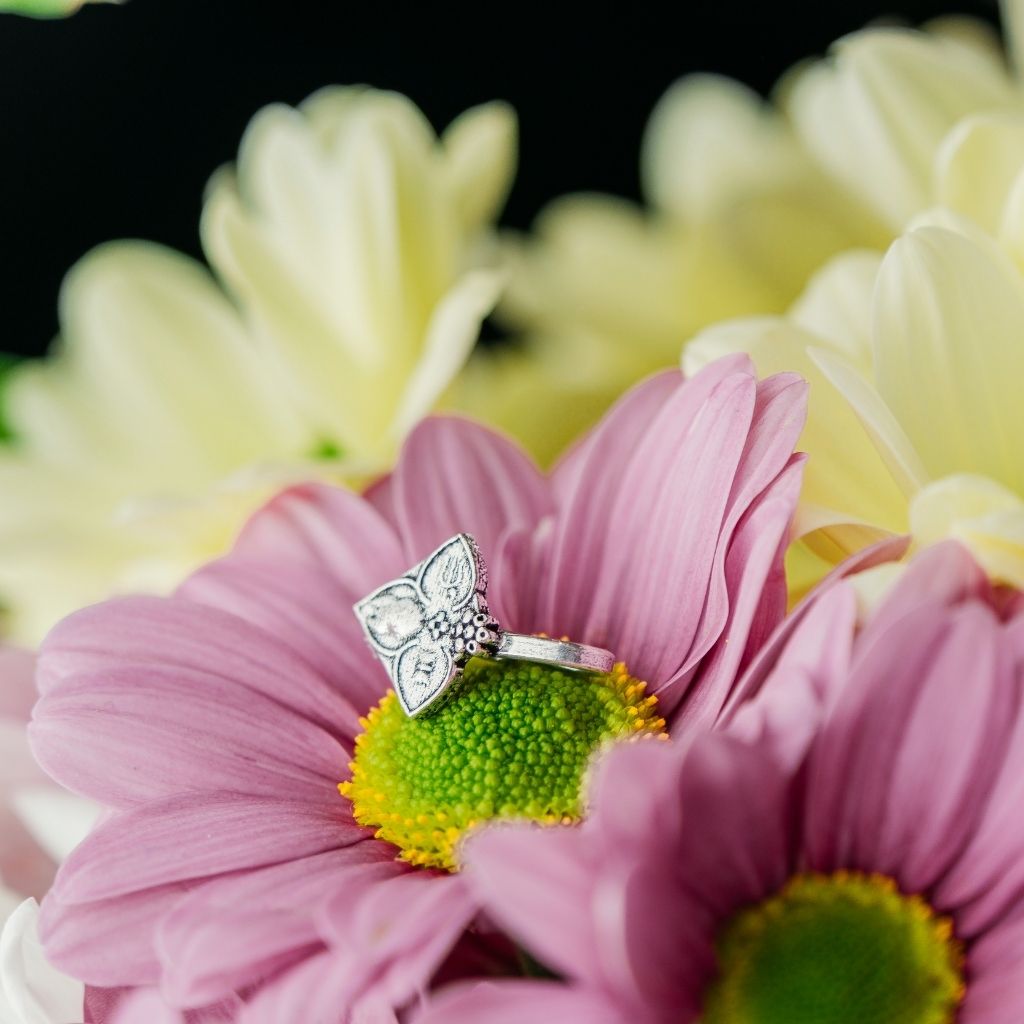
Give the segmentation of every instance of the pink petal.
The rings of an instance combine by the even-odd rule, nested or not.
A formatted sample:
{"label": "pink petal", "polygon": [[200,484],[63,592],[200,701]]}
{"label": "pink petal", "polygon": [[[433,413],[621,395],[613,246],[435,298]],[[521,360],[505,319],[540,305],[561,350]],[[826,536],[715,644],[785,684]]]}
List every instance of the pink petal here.
{"label": "pink petal", "polygon": [[51,893],[42,902],[40,916],[40,932],[47,958],[59,969],[93,986],[108,988],[157,984],[162,973],[154,946],[154,937],[159,920],[189,891],[190,885],[177,884],[158,890],[149,890],[96,903],[64,905]]}
{"label": "pink petal", "polygon": [[752,743],[759,743],[771,748],[781,763],[793,770],[801,762],[823,719],[831,709],[847,680],[857,622],[857,598],[853,588],[840,584],[825,591],[801,619],[760,690],[751,698],[744,700],[741,691],[747,680],[736,689],[725,716],[729,733]]}
{"label": "pink petal", "polygon": [[400,1007],[425,990],[428,983],[477,912],[477,904],[461,876],[437,876],[424,872],[414,872],[370,883],[362,892],[339,891],[323,910],[324,935],[339,957],[339,970],[349,978],[344,998],[347,1005],[365,1001]]}
{"label": "pink petal", "polygon": [[555,517],[547,516],[535,526],[507,532],[499,546],[497,556],[489,562],[491,578],[502,581],[489,595],[490,610],[504,627],[522,633],[546,633],[539,610],[550,576],[549,564]]}
{"label": "pink petal", "polygon": [[812,867],[823,871],[843,867],[882,872],[896,878],[906,892],[929,891],[941,877],[971,835],[1007,745],[1017,700],[1008,662],[998,651],[998,625],[990,611],[979,605],[967,605],[940,617],[928,606],[903,618],[860,657],[835,711],[819,735],[810,756],[805,840]]}
{"label": "pink petal", "polygon": [[[61,681],[85,674],[99,675],[115,669],[147,673],[152,669],[182,669],[192,673],[206,673],[235,681],[291,708],[327,730],[349,736],[358,728],[358,712],[340,690],[321,675],[301,651],[278,639],[277,630],[288,611],[278,608],[282,616],[260,628],[235,615],[179,598],[129,597],[82,610],[57,625],[46,640],[39,660],[40,690],[50,695]],[[277,578],[288,574],[278,569]]]}
{"label": "pink petal", "polygon": [[389,525],[372,506],[359,496],[343,488],[317,484],[308,484],[283,491],[251,518],[227,558],[240,558],[254,562],[297,565],[328,574],[350,602],[354,601],[407,568],[398,539]]}
{"label": "pink petal", "polygon": [[847,577],[881,564],[899,560],[906,552],[910,539],[902,536],[887,538],[853,555],[838,566],[813,589],[781,623],[746,670],[730,701],[727,715],[755,696],[786,652],[793,635],[820,600]]}
{"label": "pink petal", "polygon": [[91,987],[87,986],[85,997],[85,1018],[86,1024],[102,1024],[111,1020],[118,1007],[128,998],[133,995],[134,990],[127,988],[116,988],[112,989]]}
{"label": "pink petal", "polygon": [[[635,443],[642,437],[664,404],[683,382],[683,375],[677,370],[666,370],[654,374],[634,386],[617,400],[596,426],[568,449],[552,469],[552,484],[559,509],[567,509],[580,498],[580,487],[584,480],[603,488],[604,496],[613,497],[615,493],[614,479],[594,472],[603,463],[609,467],[619,466],[628,461]],[[581,513],[584,502],[578,501]]]}
{"label": "pink petal", "polygon": [[433,417],[420,424],[406,440],[392,481],[397,529],[404,539],[407,569],[456,533],[468,532],[476,538],[486,558],[493,558],[504,531],[533,524],[553,509],[547,483],[533,462],[511,441],[480,425],[456,417]]}
{"label": "pink petal", "polygon": [[119,999],[109,1016],[105,1014],[94,1019],[109,1024],[231,1024],[242,1008],[242,1001],[237,997],[232,997],[216,1005],[197,1010],[180,1011],[169,1006],[157,989],[147,988],[127,993]]}
{"label": "pink petal", "polygon": [[10,797],[19,787],[49,783],[48,779],[31,754],[26,727],[37,696],[34,678],[35,670],[35,656],[25,651],[0,646],[0,878],[7,887],[24,896],[41,898],[52,882],[55,867],[50,858],[38,845],[9,805]]}
{"label": "pink petal", "polygon": [[[1024,820],[1020,812],[1024,804],[1024,715],[1018,707],[1013,722],[1014,730],[996,780],[985,802],[983,815],[946,876],[936,887],[934,899],[939,907],[956,909],[958,934],[971,938],[1005,917],[1019,906],[1024,892]],[[1019,686],[1019,672],[1011,687]]]}
{"label": "pink petal", "polygon": [[906,570],[873,614],[864,629],[859,645],[867,647],[871,644],[877,632],[883,632],[891,628],[898,619],[925,605],[950,607],[971,599],[992,602],[992,588],[986,575],[966,549],[956,541],[946,541],[927,548],[913,558]]}
{"label": "pink petal", "polygon": [[376,587],[404,572],[410,564],[393,529],[368,502],[346,491],[321,485],[309,485],[285,491],[252,518],[230,554],[202,569],[180,588],[179,593],[204,604],[225,608],[265,629],[301,656],[339,696],[362,713],[379,700],[389,685],[383,668],[369,650],[351,606]]}
{"label": "pink petal", "polygon": [[185,1024],[185,1017],[180,1011],[169,1006],[156,988],[137,990],[121,1000],[116,1009],[109,1018],[109,1024]]}
{"label": "pink petal", "polygon": [[[790,528],[802,481],[802,457],[796,457],[762,497],[756,499],[740,523],[727,549],[721,574],[726,598],[726,620],[718,625],[717,644],[699,668],[696,682],[685,694],[686,668],[657,692],[662,712],[669,716],[682,700],[684,705],[669,719],[671,732],[678,737],[681,729],[711,728],[718,719],[744,666],[761,648],[785,614],[787,594],[783,561],[790,534]],[[703,644],[690,653],[692,660]]]}
{"label": "pink petal", "polygon": [[335,891],[345,891],[349,899],[377,880],[408,870],[396,862],[389,846],[370,839],[345,848],[210,881],[182,899],[161,922],[155,945],[164,968],[163,990],[176,1005],[194,1006],[212,1002],[280,971],[285,966],[322,948],[314,911]]}
{"label": "pink petal", "polygon": [[63,681],[38,703],[30,733],[34,754],[46,770],[66,787],[117,808],[187,793],[219,790],[323,804],[344,772],[348,751],[322,729],[240,681],[217,674],[213,663],[208,671],[179,667],[113,668],[101,673],[88,672]]}
{"label": "pink petal", "polygon": [[393,474],[389,472],[371,483],[363,492],[363,497],[389,524],[397,522],[397,514],[395,500],[394,478]]}
{"label": "pink petal", "polygon": [[734,482],[730,502],[733,521],[737,522],[756,498],[772,485],[789,461],[805,424],[808,384],[794,373],[780,373],[758,382],[752,425]]}
{"label": "pink petal", "polygon": [[569,975],[601,981],[600,954],[591,913],[595,873],[590,862],[593,855],[580,830],[570,828],[500,825],[481,830],[463,842],[462,853],[467,881],[499,923],[547,965]]}
{"label": "pink petal", "polygon": [[596,991],[575,988],[551,982],[514,980],[462,985],[443,991],[432,999],[424,1010],[413,1018],[413,1024],[536,1024],[547,1023],[556,1024],[660,1024],[658,1018],[638,1015],[632,1007],[617,1007]]}
{"label": "pink petal", "polygon": [[595,895],[603,933],[602,949],[609,986],[621,1002],[637,1006],[636,1015],[656,1017],[672,1023],[697,1019],[704,991],[715,972],[714,933],[712,917],[697,907],[676,906],[666,913],[665,894],[673,873],[670,865],[663,863],[653,873],[648,863],[635,866],[620,877],[605,880]]}
{"label": "pink petal", "polygon": [[[703,906],[721,922],[741,906],[759,901],[782,885],[791,872],[790,841],[786,828],[790,812],[789,778],[770,754],[720,733],[701,736],[694,741],[683,764],[680,799],[683,812],[683,828],[673,868],[695,907]],[[677,915],[696,912],[684,903],[673,908]]]}
{"label": "pink petal", "polygon": [[237,1024],[307,1024],[355,1024],[344,1001],[343,994],[347,981],[336,956],[329,950],[311,956],[262,987],[238,1014]]}
{"label": "pink petal", "polygon": [[352,821],[346,803],[336,794],[333,802],[324,801],[320,806],[287,800],[259,799],[230,792],[179,796],[123,812],[103,821],[72,853],[59,872],[53,892],[64,905],[102,900],[174,883],[303,858],[358,842],[366,837],[366,832]]}
{"label": "pink petal", "polygon": [[617,743],[596,758],[589,772],[587,783],[587,816],[583,828],[590,841],[600,844],[596,860],[605,864],[623,857],[631,860],[635,856],[637,837],[657,833],[668,847],[678,836],[683,826],[678,796],[685,747],[681,744],[645,740],[637,742]]}
{"label": "pink petal", "polygon": [[856,591],[842,581],[822,591],[815,601],[808,604],[800,617],[786,633],[787,639],[772,664],[756,675],[758,689],[749,686],[750,672],[745,676],[743,684],[730,703],[730,712],[751,706],[750,702],[761,692],[771,687],[774,695],[782,688],[773,681],[783,682],[788,673],[799,671],[814,679],[818,690],[822,694],[834,691],[849,670],[853,652],[853,642],[856,634],[858,610]]}
{"label": "pink petal", "polygon": [[548,631],[560,636],[559,630],[581,637],[599,566],[608,542],[609,512],[619,492],[622,474],[634,451],[667,401],[680,389],[682,378],[678,371],[668,371],[652,377],[628,391],[593,430],[553,469],[552,484],[559,506],[549,542],[550,556],[543,570],[545,578],[533,618],[520,620],[517,628],[532,632]]}
{"label": "pink petal", "polygon": [[356,602],[326,573],[301,565],[283,564],[270,560],[259,562],[229,556],[205,567],[183,585],[180,592],[205,605],[225,608],[265,630],[300,654],[330,692],[316,721],[329,720],[335,730],[351,738],[361,730],[356,719],[379,701],[390,684],[386,674],[367,644],[351,606]]}
{"label": "pink petal", "polygon": [[[806,418],[807,384],[794,374],[780,374],[757,383],[754,412],[744,451],[737,467],[729,500],[729,512],[722,526],[701,623],[682,671],[697,663],[719,640],[729,616],[730,605],[735,596],[730,584],[727,562],[735,530],[760,496],[769,492],[788,506],[790,521],[796,509],[802,470],[795,468],[804,458],[791,455]],[[769,599],[770,617],[767,627],[770,632],[785,614],[785,586],[780,551],[778,568],[775,575],[774,602]]]}
{"label": "pink petal", "polygon": [[629,665],[633,674],[657,687],[682,667],[698,632],[735,471],[745,445],[755,400],[755,383],[751,376],[736,374],[718,383],[694,416],[688,386],[682,386],[664,406],[621,476],[621,487],[609,517],[608,537],[615,539],[604,552],[583,637],[589,642],[608,647]]}
{"label": "pink petal", "polygon": [[678,815],[682,747],[654,742],[622,743],[600,758],[593,772],[589,796],[593,809],[582,830],[539,831],[497,826],[466,843],[467,876],[484,898],[487,909],[545,963],[628,1004],[643,1006],[661,1001],[673,1006],[677,1015],[687,1006],[695,1008],[702,981],[714,966],[705,919],[696,905],[686,912],[666,911],[678,889],[674,850],[684,828],[692,827]]}
{"label": "pink petal", "polygon": [[1017,913],[1008,920],[994,927],[983,937],[971,945],[968,953],[967,968],[969,977],[965,1000],[957,1016],[957,1021],[963,1024],[1018,1024],[1024,1013],[1024,915]]}
{"label": "pink petal", "polygon": [[679,799],[687,764],[685,746],[646,741],[620,744],[598,759],[589,793],[593,808],[583,828],[591,847],[587,862],[579,868],[592,876],[592,920],[600,962],[593,974],[574,975],[617,995],[620,1001],[654,1009],[671,1005],[673,1021],[696,1011],[705,980],[715,967],[707,914],[696,904],[680,912],[677,860],[678,846],[685,831],[693,827]]}

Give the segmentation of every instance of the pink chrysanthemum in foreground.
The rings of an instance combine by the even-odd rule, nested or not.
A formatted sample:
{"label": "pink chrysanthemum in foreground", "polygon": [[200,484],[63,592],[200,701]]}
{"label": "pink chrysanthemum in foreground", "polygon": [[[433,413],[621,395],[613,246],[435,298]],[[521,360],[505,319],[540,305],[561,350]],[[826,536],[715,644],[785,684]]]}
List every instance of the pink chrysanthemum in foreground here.
{"label": "pink chrysanthemum in foreground", "polygon": [[539,831],[518,826],[493,827],[465,844],[466,873],[493,914],[543,962],[567,980],[480,983],[443,992],[416,1024],[557,1020],[563,1024],[920,1024],[1015,1024],[1024,1018],[1024,711],[1024,627],[1019,596],[995,592],[963,549],[953,544],[924,553],[860,631],[853,591],[842,581],[821,596],[759,674],[762,692],[736,715],[733,726],[683,744],[641,745],[610,751],[594,773],[592,813],[581,829]]}
{"label": "pink chrysanthemum in foreground", "polygon": [[[804,417],[805,385],[789,374],[758,383],[747,360],[730,358],[687,382],[669,372],[633,390],[582,445],[546,478],[511,443],[468,421],[436,418],[412,433],[394,474],[363,496],[321,486],[298,487],[281,495],[251,521],[231,554],[198,573],[171,598],[120,599],[77,613],[55,629],[42,648],[32,742],[40,762],[63,784],[102,801],[113,812],[65,864],[42,911],[46,952],[59,967],[95,986],[156,986],[174,1008],[219,1007],[244,1023],[360,1020],[409,1004],[440,970],[443,977],[516,969],[514,959],[488,926],[457,869],[460,837],[491,819],[575,820],[582,815],[581,782],[593,751],[622,736],[714,725],[737,677],[785,612],[781,559],[800,482],[800,459],[791,453]],[[474,535],[490,565],[490,607],[507,630],[562,636],[611,649],[622,662],[608,676],[583,677],[521,662],[474,661],[445,707],[423,718],[405,719],[353,615],[352,604],[461,531]]]}

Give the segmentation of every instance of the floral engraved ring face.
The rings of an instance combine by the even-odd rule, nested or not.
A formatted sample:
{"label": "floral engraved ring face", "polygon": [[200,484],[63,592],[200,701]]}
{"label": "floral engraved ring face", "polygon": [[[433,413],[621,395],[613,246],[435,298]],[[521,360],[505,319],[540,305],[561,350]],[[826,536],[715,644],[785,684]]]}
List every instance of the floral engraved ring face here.
{"label": "floral engraved ring face", "polygon": [[500,640],[496,622],[488,614],[486,598],[486,567],[475,540],[467,534],[456,535],[399,579],[389,582],[359,602],[354,609],[372,646],[386,668],[401,705],[410,717],[421,713],[445,694],[471,656],[493,653]]}

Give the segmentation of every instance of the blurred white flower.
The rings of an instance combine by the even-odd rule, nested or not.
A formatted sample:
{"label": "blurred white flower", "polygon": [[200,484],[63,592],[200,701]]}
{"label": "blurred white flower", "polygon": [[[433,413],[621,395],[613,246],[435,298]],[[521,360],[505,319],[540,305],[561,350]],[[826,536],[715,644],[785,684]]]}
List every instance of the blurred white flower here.
{"label": "blurred white flower", "polygon": [[224,551],[248,513],[274,490],[301,477],[356,480],[387,467],[406,431],[433,406],[466,359],[502,285],[487,236],[509,186],[515,159],[515,115],[501,103],[468,110],[438,138],[417,108],[402,96],[363,88],[339,88],[320,91],[296,109],[273,105],[255,116],[243,140],[237,166],[214,175],[203,211],[202,236],[208,257],[224,288],[198,263],[158,246],[137,242],[114,243],[92,252],[71,271],[61,295],[61,337],[52,358],[11,370],[4,409],[15,439],[0,451],[0,603],[7,606],[9,636],[33,644],[62,614],[121,589],[168,590],[196,565]]}
{"label": "blurred white flower", "polygon": [[[688,76],[670,89],[652,114],[643,145],[642,178],[647,209],[608,196],[576,195],[559,200],[542,213],[530,238],[510,242],[515,271],[500,312],[525,337],[528,365],[521,374],[557,381],[562,397],[547,421],[556,435],[562,422],[575,428],[637,377],[676,361],[680,347],[703,328],[728,317],[783,313],[827,260],[850,249],[883,250],[915,217],[936,203],[972,204],[978,216],[992,221],[996,199],[986,188],[994,173],[1012,174],[1021,143],[1010,138],[986,145],[965,126],[972,120],[1018,122],[1024,115],[1024,87],[1008,67],[998,41],[986,26],[969,18],[943,18],[918,29],[888,27],[866,29],[837,41],[826,59],[801,63],[782,79],[770,104],[734,81],[707,75]],[[538,404],[518,403],[504,414],[505,424],[518,432],[537,430]],[[1008,0],[1003,5],[1011,51],[1024,36],[1024,1]]]}
{"label": "blurred white flower", "polygon": [[[691,371],[728,352],[749,351],[762,374],[782,366],[802,373],[811,381],[808,422],[799,445],[810,454],[797,527],[820,564],[804,559],[793,566],[803,578],[796,587],[810,583],[823,569],[884,534],[910,532],[918,546],[953,536],[967,545],[995,580],[1024,588],[1024,471],[1019,442],[1024,435],[1024,409],[1019,386],[1024,376],[1024,245],[1015,250],[1014,236],[1024,240],[1024,208],[1008,201],[1008,218],[1000,224],[1003,246],[963,215],[941,210],[923,219],[893,245],[883,260],[873,254],[849,254],[823,269],[787,320],[747,319],[709,328],[686,349],[683,365]],[[1009,191],[1024,195],[1024,161]]]}

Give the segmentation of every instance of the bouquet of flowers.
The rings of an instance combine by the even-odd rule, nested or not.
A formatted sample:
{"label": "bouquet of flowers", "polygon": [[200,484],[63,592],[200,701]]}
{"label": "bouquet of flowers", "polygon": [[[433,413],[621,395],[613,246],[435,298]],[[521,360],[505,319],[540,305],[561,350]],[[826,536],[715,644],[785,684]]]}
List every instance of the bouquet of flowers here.
{"label": "bouquet of flowers", "polygon": [[[503,102],[469,109],[439,133],[408,97],[365,87],[326,87],[295,108],[274,104],[253,116],[235,162],[211,177],[199,226],[207,266],[156,244],[119,241],[92,251],[70,270],[60,297],[60,339],[46,359],[0,363],[0,1024],[1017,1024],[1024,1019],[1024,90],[1024,1],[1005,0],[1003,44],[969,18],[861,30],[786,75],[770,100],[716,75],[687,76],[653,111],[642,148],[645,206],[591,193],[558,199],[525,234],[496,226],[517,165],[516,114]],[[515,344],[476,346],[485,318],[500,320]],[[23,13],[66,14],[68,4],[6,2]]]}

